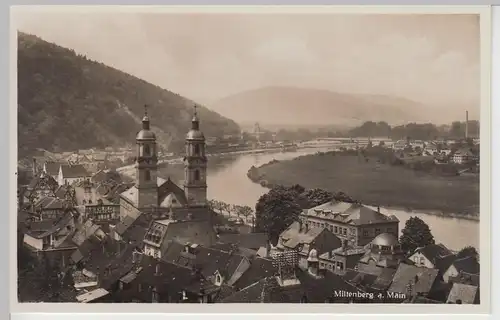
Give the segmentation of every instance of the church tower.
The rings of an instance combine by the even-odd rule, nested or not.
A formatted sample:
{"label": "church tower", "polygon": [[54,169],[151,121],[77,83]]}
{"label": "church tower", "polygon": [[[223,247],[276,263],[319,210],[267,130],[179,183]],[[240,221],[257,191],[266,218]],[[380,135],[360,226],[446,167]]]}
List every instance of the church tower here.
{"label": "church tower", "polygon": [[147,106],[145,106],[145,114],[142,120],[142,129],[136,136],[137,151],[136,162],[136,181],[135,185],[138,190],[137,201],[138,210],[139,209],[151,208],[158,205],[158,192],[157,179],[158,163],[156,145],[156,136],[150,129],[150,121],[147,112]]}
{"label": "church tower", "polygon": [[186,137],[186,154],[184,158],[185,177],[184,182],[184,190],[189,206],[207,206],[207,184],[206,180],[207,162],[205,151],[205,138],[199,127],[199,120],[197,114],[196,107],[195,105],[191,128]]}

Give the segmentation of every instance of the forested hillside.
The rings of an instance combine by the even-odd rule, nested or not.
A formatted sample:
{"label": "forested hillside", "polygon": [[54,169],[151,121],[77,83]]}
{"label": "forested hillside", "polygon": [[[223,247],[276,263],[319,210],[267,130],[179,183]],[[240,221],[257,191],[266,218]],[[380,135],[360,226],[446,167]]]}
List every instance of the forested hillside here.
{"label": "forested hillside", "polygon": [[[18,32],[18,139],[20,157],[28,155],[35,148],[42,148],[52,151],[69,151],[81,148],[116,146],[121,146],[134,143],[135,136],[140,127],[140,120],[143,114],[145,104],[149,105],[149,113],[160,143],[164,147],[179,148],[190,125],[193,102],[183,97],[123,72],[91,60],[70,50],[42,40],[35,36]],[[239,127],[235,122],[205,108],[198,108],[202,129],[207,136],[221,136],[225,134],[239,133]]]}

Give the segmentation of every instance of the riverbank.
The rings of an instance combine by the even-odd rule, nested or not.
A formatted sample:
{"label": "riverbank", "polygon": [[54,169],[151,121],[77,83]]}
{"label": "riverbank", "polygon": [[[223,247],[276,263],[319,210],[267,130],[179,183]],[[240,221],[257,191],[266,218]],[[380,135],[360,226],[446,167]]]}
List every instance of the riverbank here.
{"label": "riverbank", "polygon": [[475,177],[460,176],[442,177],[423,174],[402,167],[379,163],[375,161],[360,161],[357,156],[324,154],[315,154],[284,161],[272,161],[258,167],[251,167],[247,175],[249,179],[270,189],[275,185],[285,185],[300,184],[307,188],[320,188],[334,192],[342,191],[357,200],[368,205],[392,208],[409,212],[417,212],[442,217],[465,219],[479,221],[479,180]]}
{"label": "riverbank", "polygon": [[[234,151],[219,153],[211,153],[207,154],[207,158],[214,157],[218,157],[234,155],[255,154],[265,154],[263,153],[269,154],[282,152],[282,149],[278,147],[272,147],[274,148],[258,149],[250,149],[244,150]],[[177,157],[173,158],[167,159],[162,159],[158,161],[159,167],[165,167],[169,164],[174,164],[182,162],[183,157]],[[135,168],[135,163],[131,164],[121,167],[117,168],[116,171],[127,175],[129,171]]]}

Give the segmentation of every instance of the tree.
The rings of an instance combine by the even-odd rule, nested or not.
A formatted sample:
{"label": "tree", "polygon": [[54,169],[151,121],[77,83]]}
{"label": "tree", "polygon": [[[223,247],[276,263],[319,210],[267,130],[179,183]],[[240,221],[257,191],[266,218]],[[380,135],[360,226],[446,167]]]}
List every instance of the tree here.
{"label": "tree", "polygon": [[248,206],[239,206],[239,215],[242,215],[246,219],[253,214],[253,210]]}
{"label": "tree", "polygon": [[221,205],[222,211],[224,211],[229,215],[231,215],[231,212],[232,206],[229,204],[221,201]]}
{"label": "tree", "polygon": [[405,227],[402,231],[402,234],[400,238],[400,243],[403,250],[410,253],[419,247],[424,247],[431,244],[436,244],[433,236],[428,225],[421,219],[417,217],[412,217],[406,221]]}
{"label": "tree", "polygon": [[217,208],[217,201],[213,199],[210,199],[208,202],[208,206],[211,210],[215,211]]}
{"label": "tree", "polygon": [[477,258],[479,255],[479,254],[475,248],[471,246],[466,246],[459,251],[457,255],[457,258],[473,257]]}
{"label": "tree", "polygon": [[330,201],[334,199],[334,195],[330,192],[319,188],[314,188],[316,189],[309,189],[302,193],[303,199],[304,197],[307,202],[307,208],[311,208],[322,204]]}
{"label": "tree", "polygon": [[341,191],[339,192],[337,192],[334,196],[334,200],[341,202],[353,203],[357,202],[357,201],[353,199],[349,196],[343,192]]}
{"label": "tree", "polygon": [[241,211],[241,206],[237,205],[231,205],[231,209],[230,209],[232,213],[236,214],[237,217],[240,217]]}
{"label": "tree", "polygon": [[214,211],[216,210],[220,213],[218,214],[222,214],[224,209],[224,203],[220,201],[214,199],[209,201],[209,205]]}
{"label": "tree", "polygon": [[258,201],[255,208],[256,222],[256,228],[257,232],[266,232],[271,243],[276,244],[279,238],[279,235],[292,223],[297,220],[302,209],[296,200],[297,193],[286,188],[279,187],[272,189],[267,193],[261,196]]}

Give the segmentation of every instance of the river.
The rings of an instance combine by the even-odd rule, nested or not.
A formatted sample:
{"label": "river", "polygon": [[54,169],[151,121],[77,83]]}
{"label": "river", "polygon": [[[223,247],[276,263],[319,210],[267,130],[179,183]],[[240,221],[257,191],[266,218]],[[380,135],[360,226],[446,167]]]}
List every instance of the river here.
{"label": "river", "polygon": [[[208,189],[208,198],[220,200],[232,204],[247,205],[254,208],[259,197],[269,190],[247,178],[247,171],[252,165],[259,166],[273,160],[287,160],[303,155],[314,153],[318,151],[327,151],[327,148],[315,149],[301,149],[297,151],[269,153],[227,155],[220,157],[210,157],[207,175]],[[411,216],[417,216],[428,224],[437,243],[441,243],[453,250],[458,250],[469,245],[476,247],[479,252],[479,222],[477,221],[453,218],[449,218],[422,213],[386,208],[381,208],[381,212],[397,216],[400,221],[400,230],[405,227],[405,223]]]}

